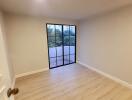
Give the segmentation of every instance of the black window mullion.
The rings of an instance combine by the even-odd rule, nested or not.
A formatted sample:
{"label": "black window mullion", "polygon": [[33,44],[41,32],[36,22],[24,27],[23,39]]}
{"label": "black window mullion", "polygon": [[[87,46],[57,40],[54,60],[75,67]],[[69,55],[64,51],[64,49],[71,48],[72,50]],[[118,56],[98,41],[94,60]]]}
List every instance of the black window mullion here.
{"label": "black window mullion", "polygon": [[48,57],[49,63],[49,67],[50,69],[50,64],[51,60],[50,62],[49,50],[49,46],[48,35],[48,24],[46,24],[46,28],[47,36],[47,40],[48,52]]}
{"label": "black window mullion", "polygon": [[64,32],[63,28],[64,26],[62,24],[62,43],[63,53],[62,57],[63,55],[63,66],[64,64]]}
{"label": "black window mullion", "polygon": [[56,67],[57,65],[57,52],[56,41],[56,25],[54,23],[55,33],[55,43],[56,55]]}
{"label": "black window mullion", "polygon": [[[54,32],[55,32],[54,36],[48,36],[48,30],[47,32],[47,41],[49,37],[55,37],[55,41],[52,42],[55,43],[55,51],[56,53],[55,57],[50,57],[49,55],[49,64],[50,62],[50,58],[54,58],[54,59],[56,62],[56,66],[52,67],[49,68],[55,68],[61,66],[62,66],[62,65],[58,65],[58,62],[57,57],[64,57],[62,58],[63,62],[63,65],[68,65],[69,64],[77,62],[76,61],[76,27],[75,25],[71,25],[59,24],[49,24],[50,25],[54,25],[53,29],[54,27]],[[62,37],[61,35],[62,39],[61,40],[62,42],[61,46],[62,44],[62,55],[58,56],[60,55],[57,55],[58,52],[57,49],[58,51],[57,46],[60,46],[58,45],[57,44],[57,39],[61,39],[56,36],[58,36],[57,33],[57,29],[56,25],[59,25],[63,27],[61,27]],[[72,37],[71,39],[71,34],[70,30],[71,26],[75,26],[75,41],[74,39],[75,45],[75,52],[74,50],[75,53],[71,54],[70,55],[71,46],[70,48],[71,42]],[[68,39],[69,36],[69,54],[65,55],[63,54],[65,53],[64,48],[64,37],[66,35]],[[69,33],[70,34],[66,34],[64,35],[64,26],[67,26],[69,30],[68,29]],[[65,64],[64,60],[65,62],[65,56],[69,56],[69,62],[68,64],[68,62]],[[74,61],[75,62],[70,62],[71,59],[73,60],[71,57],[70,59],[70,56],[73,56],[74,57]],[[49,52],[49,45],[48,46],[48,54]],[[47,26],[48,24],[48,23],[46,24]],[[46,28],[48,29],[48,27]],[[49,43],[49,41],[47,42]],[[68,44],[67,42],[66,44]],[[50,67],[50,64],[49,65]]]}
{"label": "black window mullion", "polygon": [[69,26],[69,64],[70,62],[70,24]]}

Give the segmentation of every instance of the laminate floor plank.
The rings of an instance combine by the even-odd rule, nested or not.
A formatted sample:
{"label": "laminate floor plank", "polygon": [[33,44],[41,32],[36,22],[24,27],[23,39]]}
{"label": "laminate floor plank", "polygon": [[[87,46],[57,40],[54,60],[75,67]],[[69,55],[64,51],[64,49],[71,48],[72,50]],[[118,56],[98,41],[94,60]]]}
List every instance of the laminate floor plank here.
{"label": "laminate floor plank", "polygon": [[15,100],[132,100],[132,90],[117,83],[93,71],[78,64],[72,64],[70,65],[69,65],[53,69],[39,73],[27,76],[22,77],[17,79],[16,82],[16,88],[17,86],[20,90],[19,94],[15,96]]}

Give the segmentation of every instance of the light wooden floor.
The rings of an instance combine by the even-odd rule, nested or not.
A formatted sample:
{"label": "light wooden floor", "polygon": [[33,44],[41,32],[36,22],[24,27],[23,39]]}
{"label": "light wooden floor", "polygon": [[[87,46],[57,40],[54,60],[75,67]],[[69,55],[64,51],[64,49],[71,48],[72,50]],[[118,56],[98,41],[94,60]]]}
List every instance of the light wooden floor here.
{"label": "light wooden floor", "polygon": [[16,83],[16,87],[19,87],[20,91],[20,92],[15,98],[15,100],[132,100],[132,90],[129,89],[118,84],[113,81],[98,74],[80,65],[76,64],[72,64],[67,66],[54,69],[40,73],[32,75],[17,79]]}

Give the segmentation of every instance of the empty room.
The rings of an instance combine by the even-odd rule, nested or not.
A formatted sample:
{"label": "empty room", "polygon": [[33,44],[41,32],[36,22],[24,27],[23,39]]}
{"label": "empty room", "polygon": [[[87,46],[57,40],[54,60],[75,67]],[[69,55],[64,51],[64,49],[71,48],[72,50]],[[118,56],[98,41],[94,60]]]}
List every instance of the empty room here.
{"label": "empty room", "polygon": [[0,100],[132,100],[132,0],[0,0]]}

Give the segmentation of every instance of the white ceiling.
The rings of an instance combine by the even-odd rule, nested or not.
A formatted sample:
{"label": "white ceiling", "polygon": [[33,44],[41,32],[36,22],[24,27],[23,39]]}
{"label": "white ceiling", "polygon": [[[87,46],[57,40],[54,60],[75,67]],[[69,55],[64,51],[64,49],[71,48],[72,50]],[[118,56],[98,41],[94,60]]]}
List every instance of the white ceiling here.
{"label": "white ceiling", "polygon": [[2,10],[13,13],[22,14],[27,15],[48,17],[57,18],[75,19],[77,20],[92,16],[93,15],[101,13],[108,11],[110,11],[124,6],[132,4],[132,0],[0,0],[0,8],[2,8]]}

